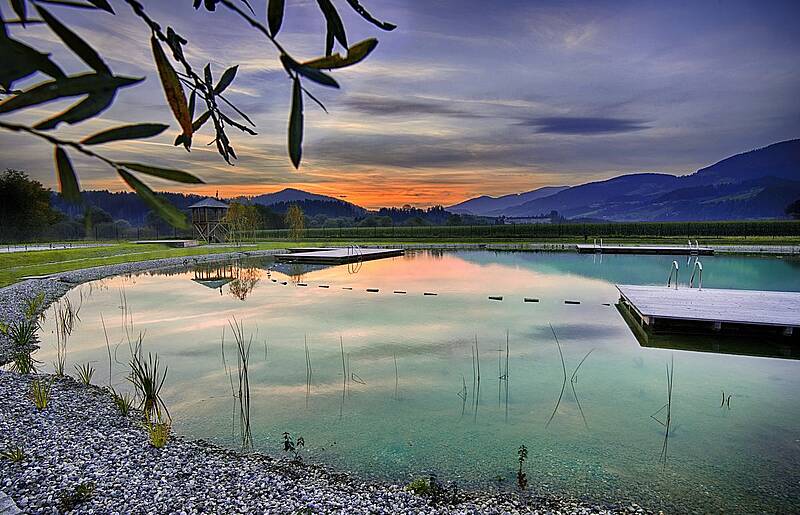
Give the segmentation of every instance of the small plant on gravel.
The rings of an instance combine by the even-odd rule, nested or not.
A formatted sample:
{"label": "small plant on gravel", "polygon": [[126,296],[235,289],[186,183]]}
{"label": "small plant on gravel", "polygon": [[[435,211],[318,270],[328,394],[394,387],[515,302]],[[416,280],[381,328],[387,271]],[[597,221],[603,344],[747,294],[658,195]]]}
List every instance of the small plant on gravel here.
{"label": "small plant on gravel", "polygon": [[0,331],[10,340],[12,349],[12,370],[24,374],[35,373],[37,361],[33,358],[32,353],[38,343],[37,332],[39,328],[39,322],[35,319],[25,319],[0,327]]}
{"label": "small plant on gravel", "polygon": [[60,496],[58,508],[62,512],[68,512],[74,510],[78,505],[91,499],[94,493],[95,485],[93,482],[84,482],[75,486],[71,492],[63,494]]}
{"label": "small plant on gravel", "polygon": [[407,485],[406,489],[411,491],[415,494],[429,498],[431,503],[435,506],[442,505],[453,505],[459,503],[458,489],[455,483],[443,483],[439,481],[436,475],[432,474],[429,479],[421,478],[417,478]]}
{"label": "small plant on gravel", "polygon": [[90,385],[92,377],[94,373],[94,367],[89,363],[79,365],[75,365],[75,369],[78,375],[78,379],[85,385]]}
{"label": "small plant on gravel", "polygon": [[528,451],[525,445],[521,445],[518,450],[518,457],[519,467],[517,473],[517,481],[518,485],[521,490],[526,490],[528,482],[527,475],[523,470],[523,465],[526,460],[528,455]]}
{"label": "small plant on gravel", "polygon": [[42,410],[46,408],[50,400],[52,384],[52,380],[42,379],[34,379],[31,384],[31,395],[37,409]]}
{"label": "small plant on gravel", "polygon": [[411,481],[406,487],[406,489],[417,495],[423,496],[427,496],[430,492],[430,485],[428,480],[424,478],[419,477]]}
{"label": "small plant on gravel", "polygon": [[16,446],[3,449],[0,453],[0,457],[7,459],[13,462],[19,462],[23,461],[26,457],[24,450],[21,446]]}
{"label": "small plant on gravel", "polygon": [[120,412],[123,417],[127,417],[133,407],[134,398],[128,393],[120,394],[115,391],[113,387],[111,387],[110,390],[114,404]]}
{"label": "small plant on gravel", "polygon": [[131,373],[128,379],[133,385],[140,400],[140,407],[148,421],[161,421],[163,417],[170,418],[166,406],[160,396],[160,392],[166,379],[167,366],[161,372],[158,355],[149,354],[146,362],[138,352],[133,352],[130,363]]}
{"label": "small plant on gravel", "polygon": [[44,313],[43,309],[45,301],[45,296],[44,292],[39,292],[36,296],[25,299],[25,318],[29,320],[37,320],[44,317]]}
{"label": "small plant on gravel", "polygon": [[295,441],[289,432],[284,432],[283,435],[284,449],[283,447],[284,452],[290,452],[294,454],[293,460],[296,462],[302,462],[302,457],[300,456],[300,452],[304,447],[305,443],[303,437],[298,437]]}
{"label": "small plant on gravel", "polygon": [[151,445],[156,448],[159,449],[163,448],[167,443],[170,436],[171,426],[169,422],[164,422],[159,419],[155,421],[145,421],[145,427],[148,433]]}

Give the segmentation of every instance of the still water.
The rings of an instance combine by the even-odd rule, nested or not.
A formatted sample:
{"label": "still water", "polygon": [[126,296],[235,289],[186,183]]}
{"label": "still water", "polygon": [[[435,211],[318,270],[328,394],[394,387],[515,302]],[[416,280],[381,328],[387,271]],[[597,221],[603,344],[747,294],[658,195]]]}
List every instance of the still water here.
{"label": "still water", "polygon": [[[69,293],[72,304],[80,306],[80,320],[68,341],[67,369],[90,360],[96,368],[93,383],[104,385],[110,381],[104,322],[112,354],[111,380],[118,389],[126,388],[127,341],[143,334],[144,352],[156,352],[169,369],[163,396],[178,432],[238,449],[242,444],[240,408],[231,392],[237,390],[237,350],[230,324],[240,322],[249,345],[250,424],[254,449],[279,455],[283,431],[305,438],[304,458],[363,476],[403,482],[432,473],[465,486],[514,489],[518,446],[528,447],[527,473],[533,490],[610,501],[627,499],[672,512],[797,512],[800,508],[800,367],[797,347],[754,340],[748,346],[780,357],[727,354],[725,345],[698,345],[696,351],[674,350],[669,337],[660,340],[662,348],[641,346],[614,305],[618,298],[614,283],[665,284],[672,259],[680,260],[682,284],[688,280],[686,256],[600,256],[559,253],[425,252],[353,266],[291,268],[265,259],[216,266],[111,278],[82,285]],[[705,256],[703,287],[800,291],[800,261],[770,258]],[[50,364],[55,358],[54,315],[47,318],[38,359]],[[664,406],[667,402],[667,368],[673,366],[670,432],[665,446]]]}

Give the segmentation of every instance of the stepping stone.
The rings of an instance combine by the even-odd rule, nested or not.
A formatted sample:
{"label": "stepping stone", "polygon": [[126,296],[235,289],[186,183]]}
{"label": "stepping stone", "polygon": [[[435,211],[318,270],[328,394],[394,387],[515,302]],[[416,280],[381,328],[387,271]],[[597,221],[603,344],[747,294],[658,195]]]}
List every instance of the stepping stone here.
{"label": "stepping stone", "polygon": [[23,513],[20,509],[15,503],[8,495],[1,491],[0,492],[0,515],[17,515]]}

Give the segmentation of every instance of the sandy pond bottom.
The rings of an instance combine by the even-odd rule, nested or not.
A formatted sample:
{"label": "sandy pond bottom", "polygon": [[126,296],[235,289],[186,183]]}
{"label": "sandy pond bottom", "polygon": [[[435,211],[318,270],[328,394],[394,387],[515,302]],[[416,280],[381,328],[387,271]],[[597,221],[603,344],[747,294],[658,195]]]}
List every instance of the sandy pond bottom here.
{"label": "sandy pond bottom", "polygon": [[[144,352],[155,352],[170,367],[163,395],[179,432],[233,447],[241,446],[240,411],[231,389],[237,386],[237,351],[229,323],[236,317],[251,342],[249,360],[250,424],[254,449],[280,454],[283,431],[305,438],[304,458],[364,476],[402,482],[431,472],[469,487],[514,488],[517,447],[527,445],[529,482],[536,491],[611,501],[630,499],[649,507],[672,511],[793,512],[800,510],[800,421],[798,349],[757,339],[736,349],[766,349],[780,358],[725,354],[726,346],[707,346],[722,352],[675,351],[669,338],[659,340],[664,348],[642,348],[613,304],[619,299],[614,283],[663,284],[673,259],[678,259],[686,281],[687,257],[468,252],[424,252],[356,265],[321,268],[286,267],[265,259],[178,271],[111,278],[82,285],[68,294],[74,306],[80,305],[80,319],[68,341],[68,366],[93,361],[97,385],[109,382],[109,360],[103,328],[105,323],[112,355],[111,382],[124,389],[129,340],[143,334]],[[800,291],[800,262],[752,257],[707,257],[703,259],[705,287]],[[47,363],[55,360],[55,316],[47,317],[39,359]],[[670,429],[665,452],[664,406],[667,401],[667,367],[674,363]],[[480,388],[475,377],[480,364]]]}

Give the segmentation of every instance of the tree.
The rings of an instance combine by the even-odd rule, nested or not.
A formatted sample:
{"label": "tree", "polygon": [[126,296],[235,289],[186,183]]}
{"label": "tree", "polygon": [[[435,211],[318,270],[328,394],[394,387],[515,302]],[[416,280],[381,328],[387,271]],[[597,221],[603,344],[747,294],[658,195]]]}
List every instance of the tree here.
{"label": "tree", "polygon": [[0,241],[19,241],[23,239],[38,236],[51,225],[57,223],[63,217],[50,207],[50,190],[46,188],[39,182],[29,179],[24,172],[8,169],[0,175]]}
{"label": "tree", "polygon": [[296,240],[302,239],[305,229],[305,218],[301,208],[295,204],[292,204],[288,209],[285,216],[285,221],[286,225],[289,229],[289,239]]}
{"label": "tree", "polygon": [[[160,216],[176,227],[189,227],[185,214],[157,196],[137,175],[142,174],[184,183],[203,183],[200,179],[186,172],[137,163],[115,161],[97,152],[94,146],[115,141],[148,138],[159,135],[169,127],[162,124],[142,123],[109,128],[77,141],[64,139],[51,132],[61,124],[74,125],[98,116],[112,105],[119,91],[145,79],[115,75],[101,55],[48,9],[79,8],[101,15],[116,15],[108,0],[9,0],[18,20],[8,20],[0,12],[0,93],[10,97],[0,103],[0,117],[52,101],[80,97],[79,101],[60,113],[31,126],[0,119],[0,129],[26,134],[43,140],[53,145],[55,167],[62,196],[71,201],[78,202],[80,186],[68,153],[78,153],[106,164]],[[194,137],[207,122],[211,121],[217,151],[229,165],[237,158],[227,131],[231,127],[250,135],[256,135],[252,120],[223,95],[236,77],[238,65],[229,67],[215,80],[210,62],[200,71],[189,62],[185,51],[189,41],[169,26],[165,28],[150,16],[140,0],[120,0],[143,24],[143,34],[150,34],[149,45],[165,97],[180,129],[174,143],[190,150]],[[288,153],[294,168],[300,167],[304,126],[303,101],[306,96],[324,110],[324,106],[306,87],[307,82],[338,89],[339,83],[327,72],[360,63],[376,48],[378,40],[371,38],[349,45],[342,19],[331,0],[316,0],[326,23],[325,56],[301,62],[278,39],[284,15],[285,0],[268,0],[266,16],[256,14],[248,0],[193,0],[193,8],[214,11],[219,7],[231,12],[265,38],[277,54],[293,90],[288,127]],[[30,46],[42,37],[28,34],[27,28],[42,23],[89,68],[68,76],[47,53]],[[382,30],[392,31],[395,25],[377,20],[356,0],[347,0],[347,4],[362,18]],[[14,90],[14,83],[37,73],[50,78],[24,90]],[[10,30],[22,29],[23,36],[30,36],[26,43]],[[333,52],[337,42],[345,54]],[[195,109],[201,105],[201,114],[195,117]],[[35,11],[39,18],[29,17]]]}
{"label": "tree", "polygon": [[250,233],[253,237],[255,230],[261,225],[261,219],[259,211],[255,206],[234,202],[230,204],[225,219],[230,228],[230,239],[236,243],[241,243],[242,236]]}
{"label": "tree", "polygon": [[800,198],[787,206],[785,210],[785,213],[795,219],[800,219]]}

